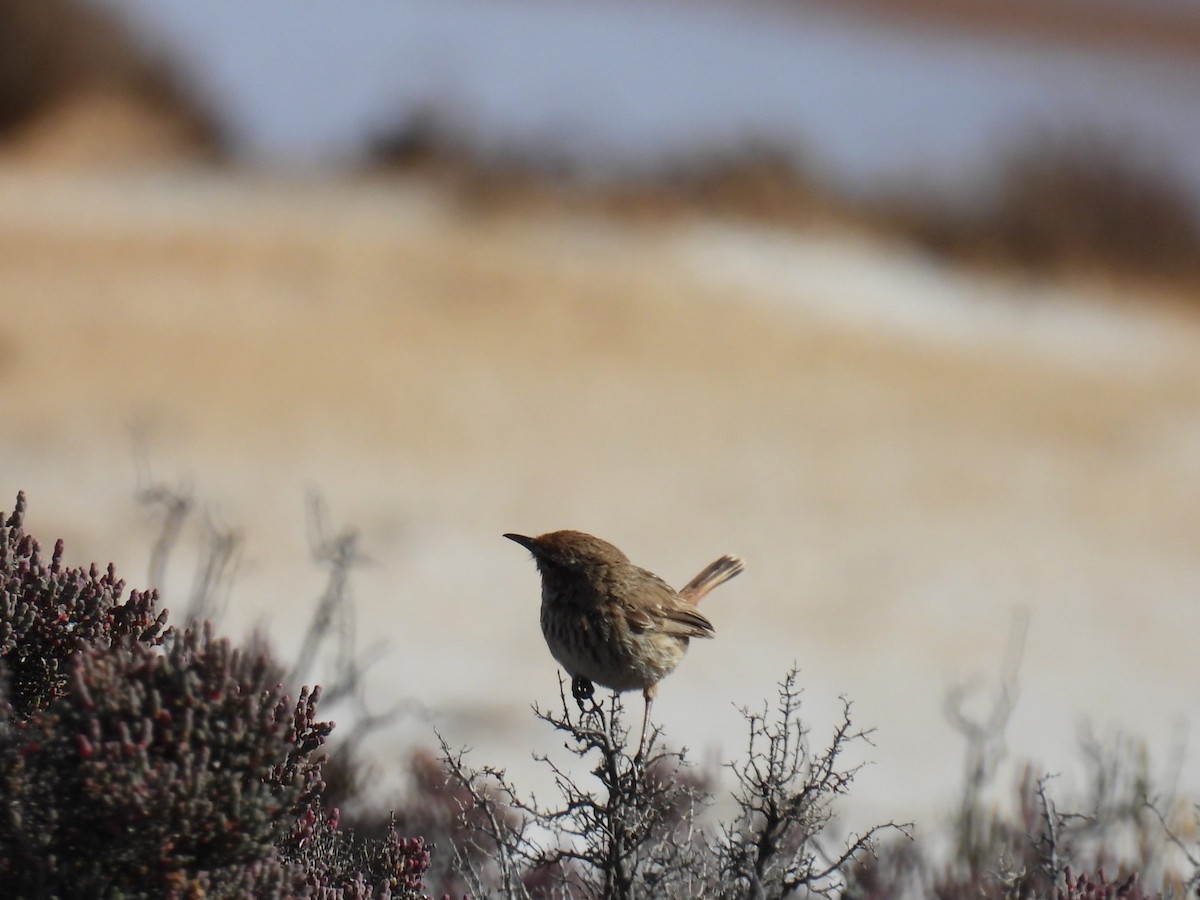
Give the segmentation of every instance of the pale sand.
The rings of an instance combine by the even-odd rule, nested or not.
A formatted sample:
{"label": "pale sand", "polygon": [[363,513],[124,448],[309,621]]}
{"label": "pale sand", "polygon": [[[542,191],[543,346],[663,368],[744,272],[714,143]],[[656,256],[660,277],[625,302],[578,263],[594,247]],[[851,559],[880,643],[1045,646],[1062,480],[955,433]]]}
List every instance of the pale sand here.
{"label": "pale sand", "polygon": [[[795,659],[819,739],[844,692],[878,744],[855,792],[855,815],[912,818],[953,797],[962,747],[939,711],[948,684],[996,670],[1013,609],[1028,608],[1032,622],[1009,746],[1070,780],[1080,718],[1142,734],[1164,764],[1180,720],[1198,721],[1196,650],[1200,610],[1200,316],[1161,305],[1071,299],[1069,291],[939,273],[924,261],[841,234],[781,235],[707,223],[642,226],[565,216],[469,215],[414,184],[282,182],[242,174],[42,175],[0,169],[0,387],[4,509],[19,487],[29,491],[31,531],[45,539],[66,536],[70,561],[113,560],[134,586],[143,583],[151,527],[135,505],[134,434],[144,441],[156,477],[188,481],[215,520],[242,528],[248,544],[226,629],[235,634],[266,616],[279,646],[293,647],[322,576],[306,562],[304,493],[317,487],[339,522],[359,526],[373,563],[355,578],[362,643],[386,639],[389,652],[370,677],[373,705],[418,697],[427,710],[396,731],[407,741],[432,745],[435,726],[488,761],[527,775],[529,750],[559,745],[526,711],[556,697],[555,669],[538,632],[534,567],[501,533],[575,527],[598,533],[677,584],[723,551],[744,555],[748,571],[704,603],[717,629],[663,686],[656,712],[675,741],[726,757],[744,745],[733,703],[758,703]],[[166,605],[180,605],[191,575],[180,559]],[[1184,779],[1200,786],[1200,755],[1191,751]]]}

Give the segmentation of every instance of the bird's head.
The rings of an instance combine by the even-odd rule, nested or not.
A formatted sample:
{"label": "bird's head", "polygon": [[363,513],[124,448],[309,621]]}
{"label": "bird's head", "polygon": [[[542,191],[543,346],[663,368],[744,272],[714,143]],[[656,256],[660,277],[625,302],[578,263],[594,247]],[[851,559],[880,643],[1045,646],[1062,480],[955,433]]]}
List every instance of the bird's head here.
{"label": "bird's head", "polygon": [[503,536],[525,547],[531,552],[543,576],[552,572],[557,574],[571,572],[590,576],[595,570],[628,564],[628,559],[622,551],[608,542],[583,532],[570,530],[561,530],[533,537],[510,533]]}

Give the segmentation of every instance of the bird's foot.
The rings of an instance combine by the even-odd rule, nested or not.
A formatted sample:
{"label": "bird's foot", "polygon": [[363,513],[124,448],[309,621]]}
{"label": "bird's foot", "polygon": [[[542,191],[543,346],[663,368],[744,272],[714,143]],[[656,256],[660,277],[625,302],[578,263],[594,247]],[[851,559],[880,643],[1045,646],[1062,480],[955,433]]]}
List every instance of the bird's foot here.
{"label": "bird's foot", "polygon": [[573,697],[579,706],[581,712],[585,711],[585,702],[593,701],[594,693],[594,687],[592,682],[588,679],[581,676],[573,676],[571,688]]}

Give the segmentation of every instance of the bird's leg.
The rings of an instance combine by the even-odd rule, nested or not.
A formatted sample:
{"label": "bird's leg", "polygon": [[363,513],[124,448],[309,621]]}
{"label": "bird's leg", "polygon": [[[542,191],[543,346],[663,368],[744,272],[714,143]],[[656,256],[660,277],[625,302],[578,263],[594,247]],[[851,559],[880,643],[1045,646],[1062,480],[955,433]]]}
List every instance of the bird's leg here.
{"label": "bird's leg", "polygon": [[572,695],[579,707],[581,712],[585,711],[585,701],[592,701],[594,696],[594,687],[591,681],[585,677],[576,675],[572,679]]}
{"label": "bird's leg", "polygon": [[638,747],[637,751],[634,757],[635,764],[641,760],[645,745],[646,736],[649,720],[650,711],[656,692],[656,685],[650,685],[644,689],[644,713]]}

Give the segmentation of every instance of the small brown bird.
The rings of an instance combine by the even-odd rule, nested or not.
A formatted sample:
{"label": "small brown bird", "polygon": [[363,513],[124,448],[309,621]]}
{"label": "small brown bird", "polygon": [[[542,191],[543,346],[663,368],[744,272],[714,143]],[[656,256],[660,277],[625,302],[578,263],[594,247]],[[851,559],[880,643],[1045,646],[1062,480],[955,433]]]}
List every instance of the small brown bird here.
{"label": "small brown bird", "polygon": [[716,634],[710,621],[696,609],[697,602],[711,590],[742,572],[744,562],[730,555],[717,559],[677,592],[656,575],[631,563],[624,553],[610,543],[583,532],[563,530],[532,537],[515,534],[503,535],[527,548],[533,555],[542,579],[541,627],[552,655],[572,678],[572,693],[580,703],[592,694],[591,681],[618,692],[641,688],[646,701],[638,752],[640,757],[657,683],[676,668],[693,637],[710,638]]}

